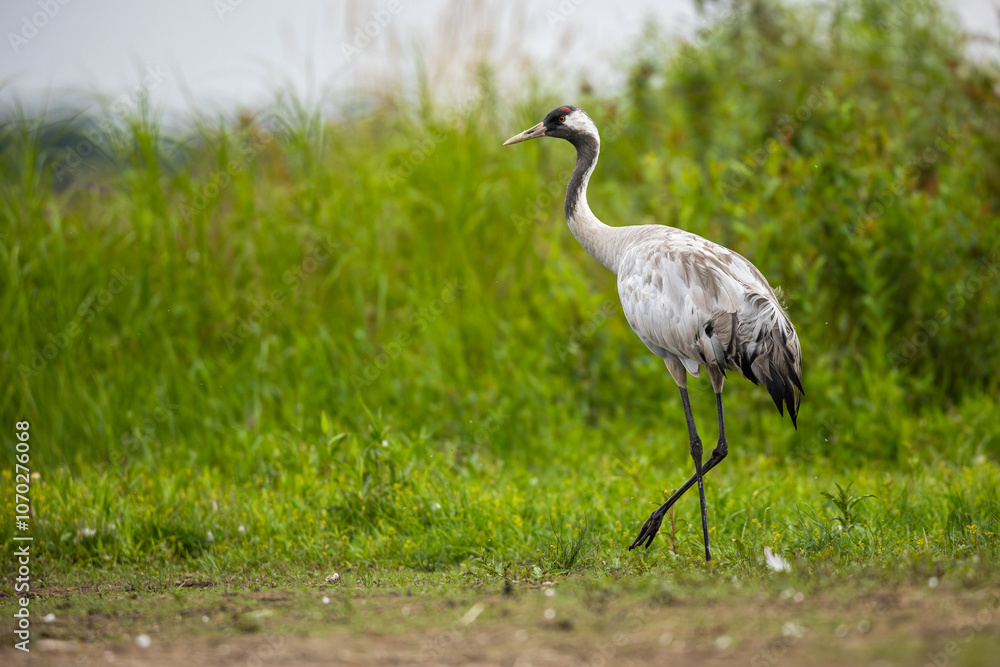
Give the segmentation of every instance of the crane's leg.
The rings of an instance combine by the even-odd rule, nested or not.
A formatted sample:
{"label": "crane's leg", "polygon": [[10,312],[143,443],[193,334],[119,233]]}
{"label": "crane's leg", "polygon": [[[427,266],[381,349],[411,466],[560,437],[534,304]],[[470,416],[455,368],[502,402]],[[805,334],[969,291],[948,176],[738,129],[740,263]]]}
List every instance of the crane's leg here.
{"label": "crane's leg", "polygon": [[707,510],[703,480],[702,457],[703,452],[701,440],[697,433],[687,391],[684,387],[680,391],[689,433],[690,453],[695,465],[695,475],[698,487],[702,522],[706,562],[711,560],[709,541]]}
{"label": "crane's leg", "polygon": [[[645,542],[646,549],[650,546],[661,525],[663,519],[668,511],[687,490],[700,481],[700,479],[722,461],[728,455],[728,445],[726,440],[722,397],[720,384],[716,393],[719,428],[719,440],[708,461],[702,467],[700,476],[697,472],[665,502],[653,512],[642,528],[639,535],[629,548],[631,550]],[[685,399],[685,411],[687,414],[690,410]],[[689,430],[693,428],[693,417],[689,422]],[[706,553],[708,549],[708,542],[706,536]]]}

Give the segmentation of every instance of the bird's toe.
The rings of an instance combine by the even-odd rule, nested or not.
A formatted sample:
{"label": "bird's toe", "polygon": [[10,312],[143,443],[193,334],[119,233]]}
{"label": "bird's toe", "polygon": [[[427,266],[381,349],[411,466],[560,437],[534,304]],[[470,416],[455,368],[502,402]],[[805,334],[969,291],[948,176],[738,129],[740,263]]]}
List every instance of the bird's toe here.
{"label": "bird's toe", "polygon": [[659,516],[654,512],[643,526],[638,536],[628,549],[632,550],[646,542],[644,546],[648,549],[657,533],[660,527],[663,518]]}

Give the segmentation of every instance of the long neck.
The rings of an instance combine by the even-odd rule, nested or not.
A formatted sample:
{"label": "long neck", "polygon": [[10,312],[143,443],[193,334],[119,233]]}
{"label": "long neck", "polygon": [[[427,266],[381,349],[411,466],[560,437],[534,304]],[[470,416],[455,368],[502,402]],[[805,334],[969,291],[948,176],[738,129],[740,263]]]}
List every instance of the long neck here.
{"label": "long neck", "polygon": [[577,150],[576,166],[567,187],[565,205],[565,213],[570,230],[583,248],[612,272],[617,273],[617,264],[615,239],[619,230],[604,224],[595,216],[588,205],[586,193],[589,180],[597,164],[600,146],[599,140],[588,135],[573,138],[572,142]]}

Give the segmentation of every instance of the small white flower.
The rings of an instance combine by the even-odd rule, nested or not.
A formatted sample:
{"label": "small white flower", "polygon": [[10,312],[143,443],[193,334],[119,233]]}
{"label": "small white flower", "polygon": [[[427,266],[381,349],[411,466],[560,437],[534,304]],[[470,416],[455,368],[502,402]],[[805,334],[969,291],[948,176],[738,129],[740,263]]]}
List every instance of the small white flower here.
{"label": "small white flower", "polygon": [[549,608],[544,611],[544,617],[549,620],[550,620],[554,619],[556,615],[556,611],[552,608]]}
{"label": "small white flower", "polygon": [[726,650],[731,646],[732,642],[731,637],[724,635],[719,637],[715,640],[715,644],[718,649],[722,650]]}
{"label": "small white flower", "polygon": [[769,568],[776,572],[790,571],[791,569],[790,563],[785,559],[779,555],[773,553],[770,547],[764,547],[764,554],[766,563]]}
{"label": "small white flower", "polygon": [[56,619],[55,615],[52,613],[50,613],[41,618],[43,621],[47,623],[51,623],[55,621]]}
{"label": "small white flower", "polygon": [[244,525],[240,524],[237,529],[239,533],[243,534],[244,533],[246,532],[246,529]]}
{"label": "small white flower", "polygon": [[939,582],[939,579],[935,576],[933,576],[928,579],[928,585],[930,588],[934,588],[938,586]]}
{"label": "small white flower", "polygon": [[209,543],[214,543],[214,536],[211,530],[206,531],[206,538]]}
{"label": "small white flower", "polygon": [[323,596],[321,599],[322,604],[324,604],[325,605],[330,603],[330,598],[327,596]]}
{"label": "small white flower", "polygon": [[139,634],[135,640],[138,646],[142,648],[147,648],[151,645],[151,641],[150,637],[146,634]]}
{"label": "small white flower", "polygon": [[95,537],[97,530],[90,528],[86,527],[81,529],[81,533],[82,537],[86,538]]}

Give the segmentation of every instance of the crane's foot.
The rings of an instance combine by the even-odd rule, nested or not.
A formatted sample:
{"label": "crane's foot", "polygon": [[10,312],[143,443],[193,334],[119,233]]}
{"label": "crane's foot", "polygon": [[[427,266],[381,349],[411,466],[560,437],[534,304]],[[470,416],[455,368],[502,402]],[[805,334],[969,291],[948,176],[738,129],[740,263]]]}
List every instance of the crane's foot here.
{"label": "crane's foot", "polygon": [[665,512],[661,512],[660,509],[656,509],[645,523],[636,539],[628,549],[632,550],[639,546],[645,541],[645,547],[648,549],[657,533],[660,528]]}

